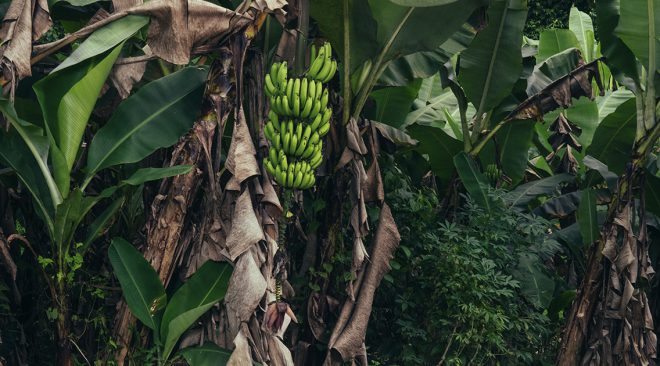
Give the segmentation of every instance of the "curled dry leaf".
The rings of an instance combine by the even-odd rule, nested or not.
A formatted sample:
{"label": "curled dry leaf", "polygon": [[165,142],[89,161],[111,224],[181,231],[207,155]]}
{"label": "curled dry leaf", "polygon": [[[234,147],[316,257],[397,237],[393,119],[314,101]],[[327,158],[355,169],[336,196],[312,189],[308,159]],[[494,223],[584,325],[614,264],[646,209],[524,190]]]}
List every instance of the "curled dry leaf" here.
{"label": "curled dry leaf", "polygon": [[292,356],[290,351],[282,341],[280,338],[271,335],[268,339],[270,361],[269,365],[276,366],[292,366],[294,365]]}
{"label": "curled dry leaf", "polygon": [[122,61],[127,59],[120,59],[113,68],[110,74],[110,79],[117,90],[120,97],[123,99],[127,98],[130,94],[133,87],[136,83],[140,81],[146,69],[147,61],[143,61],[127,63],[122,63]]}
{"label": "curled dry leaf", "polygon": [[243,330],[240,330],[234,339],[234,344],[235,348],[230,357],[229,361],[227,362],[227,366],[252,366],[252,360],[250,348],[247,337],[243,332]]}
{"label": "curled dry leaf", "polygon": [[5,15],[0,32],[0,39],[2,39],[2,44],[0,47],[0,64],[5,73],[5,79],[10,80],[20,79],[31,75],[31,68],[30,59],[32,51],[32,43],[40,38],[50,27],[52,23],[49,12],[48,4],[47,0],[12,0]]}
{"label": "curled dry leaf", "polygon": [[253,245],[264,239],[264,234],[257,218],[252,203],[252,201],[249,190],[245,190],[236,201],[230,233],[227,238],[226,243],[229,255],[232,261],[233,261],[246,251]]}
{"label": "curled dry leaf", "polygon": [[266,290],[267,284],[258,267],[253,257],[252,253],[248,251],[241,255],[236,263],[225,298],[225,302],[230,316],[236,316],[239,320],[244,322],[248,321],[258,306]]}
{"label": "curled dry leaf", "polygon": [[512,120],[541,119],[543,115],[560,107],[569,107],[572,103],[572,99],[584,96],[593,98],[592,82],[594,79],[602,92],[603,89],[598,68],[599,58],[587,64],[582,65],[563,77],[554,81],[538,93],[530,97],[513,110],[504,120]]}
{"label": "curled dry leaf", "polygon": [[[333,330],[328,347],[338,352],[345,362],[363,354],[366,331],[372,307],[375,292],[383,277],[390,269],[389,263],[399,245],[400,236],[390,209],[385,202],[381,209],[378,227],[374,239],[370,260],[356,284],[357,295],[355,301],[348,299],[344,304],[339,318]],[[329,352],[327,360],[331,357]]]}
{"label": "curled dry leaf", "polygon": [[235,126],[231,144],[229,150],[226,163],[226,168],[235,177],[239,184],[244,182],[248,178],[260,174],[257,162],[255,157],[256,153],[245,118],[244,110],[240,107],[237,113]]}

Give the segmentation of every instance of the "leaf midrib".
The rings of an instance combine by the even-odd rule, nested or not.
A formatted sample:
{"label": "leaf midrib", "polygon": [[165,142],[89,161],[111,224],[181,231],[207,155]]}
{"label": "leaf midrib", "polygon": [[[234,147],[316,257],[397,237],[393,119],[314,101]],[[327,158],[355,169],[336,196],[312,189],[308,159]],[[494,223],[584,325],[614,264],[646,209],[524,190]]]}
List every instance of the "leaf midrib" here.
{"label": "leaf midrib", "polygon": [[498,30],[497,37],[494,45],[494,49],[489,65],[480,102],[477,114],[479,116],[483,114],[485,105],[486,96],[488,95],[492,78],[492,72],[494,67],[495,59],[497,58],[499,49],[499,45],[501,41],[504,26],[509,9],[507,4],[505,4],[502,15]]}

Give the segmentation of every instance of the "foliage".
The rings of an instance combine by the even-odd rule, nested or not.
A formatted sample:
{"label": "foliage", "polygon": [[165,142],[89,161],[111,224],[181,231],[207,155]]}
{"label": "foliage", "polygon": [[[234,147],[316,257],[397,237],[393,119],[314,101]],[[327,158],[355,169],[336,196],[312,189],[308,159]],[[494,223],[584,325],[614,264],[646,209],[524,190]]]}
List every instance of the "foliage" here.
{"label": "foliage", "polygon": [[[438,223],[436,217],[437,194],[427,188],[416,188],[394,164],[383,169],[388,197],[403,237],[401,249],[392,263],[392,273],[379,291],[369,332],[371,351],[380,363],[392,365],[422,365],[435,364],[444,357],[446,364],[467,364],[471,359],[474,364],[528,364],[552,361],[555,344],[553,337],[555,332],[544,312],[554,291],[554,283],[543,263],[551,258],[559,245],[546,235],[551,223],[541,218],[512,211],[497,197],[497,192],[491,193],[491,213],[469,200],[452,222]],[[544,280],[544,288],[536,289],[525,279],[532,275]],[[530,272],[524,269],[523,263],[530,263],[534,270]]]}
{"label": "foliage", "polygon": [[546,29],[553,28],[567,28],[569,17],[569,11],[572,5],[576,5],[581,10],[587,12],[591,10],[591,0],[528,0],[529,10],[528,20],[525,26],[524,32],[525,36],[535,39],[538,39],[540,32]]}

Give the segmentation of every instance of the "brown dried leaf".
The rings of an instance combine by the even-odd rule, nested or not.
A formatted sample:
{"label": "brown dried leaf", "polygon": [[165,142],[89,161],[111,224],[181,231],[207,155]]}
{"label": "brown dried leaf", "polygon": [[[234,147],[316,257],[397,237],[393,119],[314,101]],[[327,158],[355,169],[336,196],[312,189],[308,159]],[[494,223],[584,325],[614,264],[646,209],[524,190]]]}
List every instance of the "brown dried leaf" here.
{"label": "brown dried leaf", "polygon": [[32,43],[40,38],[50,27],[52,23],[49,13],[48,2],[45,0],[12,0],[5,15],[0,32],[0,38],[2,41],[0,48],[0,63],[5,72],[5,78],[9,80],[15,80],[14,73],[15,71],[18,80],[31,75],[31,69],[30,58],[32,51]]}
{"label": "brown dried leaf", "polygon": [[231,277],[225,298],[225,302],[227,306],[230,316],[237,316],[239,320],[247,322],[257,308],[266,290],[267,284],[258,267],[251,252],[246,252],[239,257]]}
{"label": "brown dried leaf", "polygon": [[280,338],[271,335],[268,339],[268,345],[269,351],[270,361],[269,365],[276,366],[294,366],[293,359],[290,351],[282,341]]}
{"label": "brown dried leaf", "polygon": [[364,198],[365,202],[382,202],[384,199],[384,192],[383,183],[379,166],[377,159],[374,159],[371,165],[366,172],[366,178],[362,185],[362,191]]}
{"label": "brown dried leaf", "polygon": [[364,341],[373,301],[375,291],[383,277],[390,269],[389,264],[400,241],[400,236],[388,205],[384,203],[381,209],[379,224],[374,239],[370,262],[366,267],[358,283],[358,293],[355,303],[349,299],[344,303],[341,315],[333,331],[329,344],[329,348],[336,350],[345,362],[364,354]]}
{"label": "brown dried leaf", "polygon": [[111,72],[109,77],[118,92],[119,96],[123,99],[127,98],[130,94],[133,87],[136,83],[140,81],[146,69],[147,61],[143,61],[126,63],[126,59],[120,59],[116,63]]}
{"label": "brown dried leaf", "polygon": [[593,99],[591,83],[594,78],[602,91],[598,66],[599,59],[598,59],[579,67],[563,77],[554,81],[538,93],[532,96],[523,102],[508,115],[504,120],[512,120],[539,119],[545,114],[559,107],[566,107],[570,106],[573,98],[579,98],[583,95]]}
{"label": "brown dried leaf", "polygon": [[239,331],[234,340],[234,344],[235,348],[230,357],[229,361],[227,362],[227,366],[252,366],[252,360],[250,348],[248,340],[243,331]]}
{"label": "brown dried leaf", "polygon": [[264,235],[254,210],[251,198],[250,193],[247,189],[239,197],[236,202],[232,222],[231,229],[226,241],[229,255],[232,261],[249,249],[253,245],[264,239]]}
{"label": "brown dried leaf", "polygon": [[257,162],[255,157],[256,153],[245,118],[244,110],[241,107],[237,113],[235,126],[231,144],[229,150],[226,163],[226,168],[237,180],[239,184],[244,182],[248,178],[260,174]]}

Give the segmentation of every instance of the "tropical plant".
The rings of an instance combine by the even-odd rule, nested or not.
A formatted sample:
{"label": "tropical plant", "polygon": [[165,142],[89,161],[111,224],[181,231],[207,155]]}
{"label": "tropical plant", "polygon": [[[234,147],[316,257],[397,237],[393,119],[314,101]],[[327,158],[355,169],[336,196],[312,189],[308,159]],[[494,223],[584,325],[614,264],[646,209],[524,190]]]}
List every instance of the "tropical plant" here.
{"label": "tropical plant", "polygon": [[[157,365],[168,364],[175,346],[184,332],[214,305],[224,298],[232,271],[230,264],[209,261],[202,265],[172,296],[169,300],[157,274],[151,266],[131,244],[120,238],[115,238],[109,248],[109,260],[120,283],[127,303],[133,314],[147,327],[153,331],[153,340],[158,350]],[[227,362],[229,352],[218,347],[211,343],[199,348],[195,347],[187,348],[180,351],[183,356],[192,366],[215,365],[223,364],[220,355],[224,354]]]}

